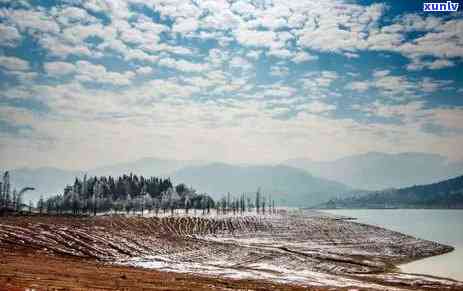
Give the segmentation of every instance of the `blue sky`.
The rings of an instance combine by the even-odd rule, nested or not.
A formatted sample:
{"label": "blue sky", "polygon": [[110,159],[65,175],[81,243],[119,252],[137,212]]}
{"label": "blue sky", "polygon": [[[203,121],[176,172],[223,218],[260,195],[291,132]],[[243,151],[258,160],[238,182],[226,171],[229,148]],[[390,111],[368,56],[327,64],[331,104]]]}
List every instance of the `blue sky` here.
{"label": "blue sky", "polygon": [[414,151],[443,154],[453,160],[462,159],[463,131],[463,19],[460,5],[459,12],[422,12],[422,1],[226,1],[134,0],[120,1],[98,0],[86,1],[0,1],[0,156],[4,167],[37,166],[55,166],[67,168],[85,168],[149,156],[177,159],[198,159],[242,163],[276,163],[293,157],[307,157],[316,160],[326,160],[369,151],[397,152]]}

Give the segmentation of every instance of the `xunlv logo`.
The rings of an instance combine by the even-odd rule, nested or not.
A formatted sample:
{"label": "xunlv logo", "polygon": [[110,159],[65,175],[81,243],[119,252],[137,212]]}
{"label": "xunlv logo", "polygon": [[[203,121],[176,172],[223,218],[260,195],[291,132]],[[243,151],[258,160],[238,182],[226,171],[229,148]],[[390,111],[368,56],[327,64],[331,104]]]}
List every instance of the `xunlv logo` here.
{"label": "xunlv logo", "polygon": [[445,2],[447,3],[423,3],[423,11],[447,11],[449,12],[458,10],[459,3],[453,3],[450,1]]}

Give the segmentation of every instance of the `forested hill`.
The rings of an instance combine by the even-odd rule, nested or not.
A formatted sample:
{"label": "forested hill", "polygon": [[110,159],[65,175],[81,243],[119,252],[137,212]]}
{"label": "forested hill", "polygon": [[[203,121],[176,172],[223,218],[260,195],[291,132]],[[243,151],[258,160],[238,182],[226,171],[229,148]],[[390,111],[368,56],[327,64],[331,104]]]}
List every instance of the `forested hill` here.
{"label": "forested hill", "polygon": [[463,209],[463,176],[458,177],[442,181],[437,183],[425,185],[420,185],[398,189],[393,189],[363,193],[358,195],[354,195],[348,198],[330,200],[329,202],[319,205],[319,208],[456,208]]}

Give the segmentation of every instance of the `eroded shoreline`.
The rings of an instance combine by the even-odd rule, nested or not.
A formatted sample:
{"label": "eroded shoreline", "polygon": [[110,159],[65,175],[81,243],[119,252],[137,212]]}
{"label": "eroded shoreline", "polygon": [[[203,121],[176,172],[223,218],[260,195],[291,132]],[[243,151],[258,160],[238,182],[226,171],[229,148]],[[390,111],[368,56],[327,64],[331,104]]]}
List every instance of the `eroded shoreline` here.
{"label": "eroded shoreline", "polygon": [[234,217],[141,217],[103,216],[94,218],[86,217],[9,217],[2,219],[0,226],[0,246],[3,251],[20,250],[60,257],[70,257],[121,265],[153,269],[157,271],[183,273],[178,276],[202,276],[227,280],[249,281],[262,279],[273,284],[286,284],[322,288],[326,287],[345,288],[357,287],[369,290],[463,290],[463,283],[452,280],[421,275],[400,274],[396,266],[401,263],[452,251],[451,247],[415,238],[382,228],[305,212],[289,213],[284,212],[278,215]]}

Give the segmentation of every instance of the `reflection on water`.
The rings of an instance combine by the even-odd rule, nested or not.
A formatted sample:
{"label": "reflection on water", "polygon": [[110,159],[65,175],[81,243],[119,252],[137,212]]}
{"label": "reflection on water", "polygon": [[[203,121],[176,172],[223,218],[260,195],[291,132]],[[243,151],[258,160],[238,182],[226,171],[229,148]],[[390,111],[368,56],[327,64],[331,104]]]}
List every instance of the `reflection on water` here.
{"label": "reflection on water", "polygon": [[403,272],[426,274],[451,278],[463,281],[463,210],[435,210],[421,209],[417,210],[401,209],[375,210],[329,210],[328,212],[357,218],[359,222],[375,225],[390,229],[424,239],[435,241],[455,247],[455,251],[447,254],[432,257],[399,266]]}

